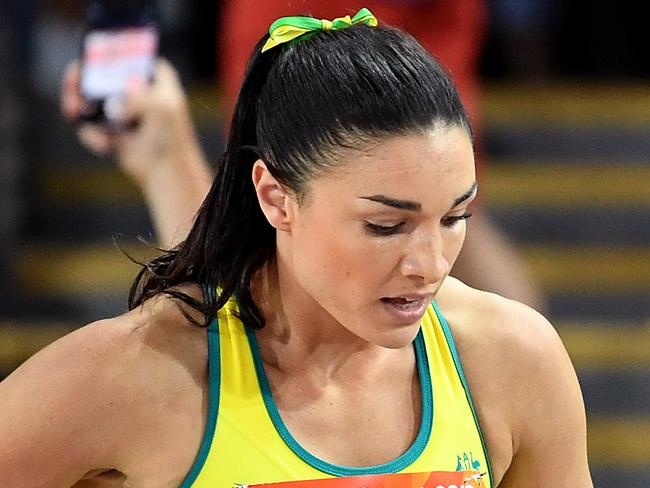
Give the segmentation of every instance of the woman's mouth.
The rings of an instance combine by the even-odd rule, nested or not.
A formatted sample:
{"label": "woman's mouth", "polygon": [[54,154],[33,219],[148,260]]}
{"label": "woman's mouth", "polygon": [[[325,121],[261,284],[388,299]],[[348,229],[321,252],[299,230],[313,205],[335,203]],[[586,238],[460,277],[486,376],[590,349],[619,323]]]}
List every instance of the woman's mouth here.
{"label": "woman's mouth", "polygon": [[388,297],[380,298],[385,307],[400,323],[407,324],[412,324],[419,321],[423,316],[426,311],[426,309],[431,300],[431,298],[427,296],[412,297],[406,296],[401,297]]}

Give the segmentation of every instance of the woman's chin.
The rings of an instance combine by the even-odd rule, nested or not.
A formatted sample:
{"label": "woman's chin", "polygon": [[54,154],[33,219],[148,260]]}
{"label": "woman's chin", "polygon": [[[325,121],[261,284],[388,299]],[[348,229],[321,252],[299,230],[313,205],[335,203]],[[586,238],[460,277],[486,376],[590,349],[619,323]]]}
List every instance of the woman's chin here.
{"label": "woman's chin", "polygon": [[420,321],[416,323],[408,326],[402,326],[398,328],[378,333],[373,337],[367,339],[371,342],[379,346],[389,349],[400,349],[411,345],[415,339],[420,329]]}

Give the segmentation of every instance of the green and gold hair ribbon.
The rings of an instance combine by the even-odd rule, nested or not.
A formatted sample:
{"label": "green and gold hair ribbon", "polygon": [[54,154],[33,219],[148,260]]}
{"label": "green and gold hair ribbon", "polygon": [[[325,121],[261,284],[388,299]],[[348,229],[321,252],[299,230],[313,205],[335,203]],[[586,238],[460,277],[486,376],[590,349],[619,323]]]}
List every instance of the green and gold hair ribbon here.
{"label": "green and gold hair ribbon", "polygon": [[264,52],[280,44],[286,43],[312,32],[343,29],[361,23],[374,27],[378,25],[377,18],[366,8],[362,8],[351,18],[349,15],[331,20],[322,19],[320,20],[312,17],[302,16],[292,16],[279,18],[270,25],[269,32],[270,37],[264,45],[261,51]]}

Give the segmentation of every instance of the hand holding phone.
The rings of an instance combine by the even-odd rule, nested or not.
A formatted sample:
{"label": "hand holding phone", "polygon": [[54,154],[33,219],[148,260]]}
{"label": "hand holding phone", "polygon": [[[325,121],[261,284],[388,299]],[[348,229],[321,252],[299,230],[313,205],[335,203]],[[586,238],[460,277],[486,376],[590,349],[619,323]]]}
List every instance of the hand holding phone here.
{"label": "hand holding phone", "polygon": [[[162,245],[171,248],[184,234],[178,231],[179,222],[190,222],[212,183],[212,175],[194,131],[189,107],[177,73],[171,64],[162,58],[156,61],[154,82],[142,92],[126,94],[127,114],[140,122],[133,130],[115,132],[93,123],[82,123],[78,125],[78,136],[81,143],[94,153],[112,156],[123,173],[131,178],[142,191],[152,213],[152,217]],[[62,85],[61,108],[63,114],[69,121],[78,121],[83,100],[80,95],[81,71],[79,61],[74,61],[67,67]]]}
{"label": "hand holding phone", "polygon": [[[95,123],[81,122],[78,126],[78,136],[81,143],[92,152],[101,155],[112,154],[123,172],[134,179],[141,187],[153,175],[159,173],[164,166],[177,166],[182,167],[192,160],[202,158],[201,151],[195,136],[189,107],[178,74],[172,65],[164,59],[156,60],[153,83],[143,90],[126,94],[124,98],[127,116],[131,120],[138,120],[138,125],[130,130],[117,131]],[[62,82],[61,101],[61,110],[65,118],[74,122],[79,122],[81,109],[85,102],[80,93],[81,74],[80,61],[74,61],[67,68]]]}
{"label": "hand holding phone", "polygon": [[135,122],[128,117],[125,111],[124,100],[127,93],[143,89],[152,81],[159,42],[159,35],[152,2],[128,0],[92,0],[88,5],[86,17],[89,26],[82,45],[80,90],[83,102],[79,116],[83,120],[102,125],[105,129],[118,132],[132,128]]}

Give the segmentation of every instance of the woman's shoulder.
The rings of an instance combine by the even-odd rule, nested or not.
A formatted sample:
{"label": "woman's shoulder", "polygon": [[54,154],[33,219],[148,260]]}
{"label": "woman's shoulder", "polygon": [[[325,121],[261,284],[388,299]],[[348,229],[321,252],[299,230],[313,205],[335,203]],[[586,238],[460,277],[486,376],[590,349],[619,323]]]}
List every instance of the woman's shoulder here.
{"label": "woman's shoulder", "polygon": [[[469,287],[457,279],[449,278],[441,290],[437,299],[442,314],[448,322],[456,342],[462,362],[470,367],[474,376],[478,376],[481,381],[493,384],[501,381],[503,388],[516,388],[530,384],[531,377],[550,377],[573,370],[562,342],[554,327],[544,316],[526,305],[494,294]],[[548,385],[552,389],[552,379]]]}
{"label": "woman's shoulder", "polygon": [[[0,421],[0,458],[11,459],[14,471],[24,477],[27,461],[43,467],[40,476],[50,473],[52,486],[65,485],[69,480],[59,466],[68,464],[81,473],[108,466],[124,473],[137,472],[136,461],[146,459],[165,434],[161,422],[183,423],[187,419],[201,418],[207,370],[207,348],[204,329],[193,325],[185,318],[173,300],[159,295],[121,316],[103,320],[84,326],[49,345],[29,359],[0,384],[0,405],[3,415]],[[12,434],[11,424],[21,425],[21,432]],[[0,471],[5,472],[5,467],[0,460]]]}
{"label": "woman's shoulder", "polygon": [[544,429],[553,430],[549,422],[549,411],[566,412],[567,429],[577,429],[584,421],[584,410],[575,374],[567,353],[554,327],[539,313],[525,305],[494,294],[474,289],[450,277],[440,291],[437,302],[452,331],[489,448],[496,479],[500,479],[520,449],[524,447],[540,457],[547,454],[525,444],[531,439],[544,437]]}
{"label": "woman's shoulder", "polygon": [[466,346],[480,348],[484,354],[491,350],[498,354],[508,351],[511,358],[518,352],[524,352],[522,358],[529,357],[530,353],[547,351],[548,346],[562,346],[558,336],[553,327],[545,317],[526,305],[495,294],[475,289],[450,276],[441,289],[436,299],[442,314],[448,322],[457,341],[468,344]]}
{"label": "woman's shoulder", "polygon": [[[148,371],[147,376],[151,379],[153,365],[164,367],[166,363],[171,367],[180,364],[187,366],[187,360],[193,358],[207,359],[206,329],[191,323],[187,317],[187,312],[199,320],[189,309],[171,297],[161,294],[146,301],[141,305],[121,315],[111,318],[100,320],[82,327],[52,343],[26,362],[20,369],[45,368],[54,374],[65,376],[63,372],[74,370],[76,374],[68,377],[72,380],[84,377],[103,377],[114,380],[117,375],[125,374],[119,383],[120,389],[129,384],[137,384],[139,370]],[[203,356],[197,349],[202,350]]]}

